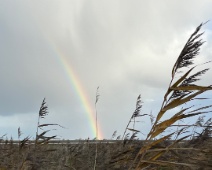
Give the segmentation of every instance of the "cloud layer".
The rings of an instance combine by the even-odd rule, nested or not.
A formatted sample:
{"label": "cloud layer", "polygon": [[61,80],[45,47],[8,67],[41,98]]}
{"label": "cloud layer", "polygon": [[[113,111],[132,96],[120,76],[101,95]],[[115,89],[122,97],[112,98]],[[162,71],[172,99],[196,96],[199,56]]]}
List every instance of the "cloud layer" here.
{"label": "cloud layer", "polygon": [[[122,133],[131,114],[134,110],[137,96],[141,93],[144,104],[143,112],[157,112],[170,78],[171,69],[180,51],[191,33],[200,23],[211,19],[212,14],[211,9],[212,2],[208,0],[198,1],[188,0],[183,3],[176,1],[129,1],[123,0],[102,2],[95,0],[88,1],[82,0],[74,1],[56,1],[51,0],[31,2],[27,1],[2,1],[0,7],[1,14],[0,19],[0,76],[1,80],[0,97],[0,123],[5,133],[15,135],[19,125],[32,136],[36,125],[36,116],[43,98],[46,97],[49,108],[49,117],[46,121],[63,125],[69,130],[61,130],[60,135],[64,138],[85,138],[94,135],[86,112],[73,85],[69,83],[70,79],[61,63],[61,53],[74,71],[89,98],[90,103],[94,106],[96,89],[100,85],[100,99],[98,105],[99,123],[105,138],[109,138],[115,129]],[[203,48],[200,61],[206,61],[211,58],[211,21],[204,27],[206,31],[205,38],[208,42]],[[9,128],[2,122],[10,120],[15,125]],[[31,128],[24,125],[27,117],[32,117],[26,121],[31,123]],[[144,127],[148,128],[149,120],[145,120]],[[210,78],[205,76],[205,83],[210,83]]]}

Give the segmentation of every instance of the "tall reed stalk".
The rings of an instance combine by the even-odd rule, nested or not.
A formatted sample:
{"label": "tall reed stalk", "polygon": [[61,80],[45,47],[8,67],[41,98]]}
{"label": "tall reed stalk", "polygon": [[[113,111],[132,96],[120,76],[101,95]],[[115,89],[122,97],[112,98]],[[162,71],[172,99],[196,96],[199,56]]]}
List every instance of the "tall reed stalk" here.
{"label": "tall reed stalk", "polygon": [[[177,122],[186,118],[192,117],[198,115],[204,114],[212,112],[211,110],[206,110],[212,107],[212,105],[207,105],[202,107],[196,108],[189,102],[199,99],[197,100],[205,100],[205,98],[198,98],[196,97],[212,89],[212,85],[206,86],[202,86],[194,84],[199,80],[199,77],[206,73],[209,69],[208,68],[192,73],[198,65],[193,66],[195,57],[199,54],[200,47],[205,43],[200,38],[203,33],[199,33],[200,29],[206,23],[201,23],[196,29],[192,35],[190,36],[173,67],[171,76],[171,80],[166,93],[165,93],[163,102],[150,131],[146,139],[147,143],[145,146],[141,147],[129,169],[135,168],[137,170],[146,168],[153,164],[162,164],[160,165],[169,164],[174,164],[170,162],[164,162],[158,159],[163,155],[172,149],[174,145],[185,139],[189,137],[190,135],[185,136],[175,140],[173,144],[171,144],[164,150],[156,152],[152,155],[147,154],[153,147],[166,140],[171,138],[174,134],[178,133],[178,136],[184,132],[185,126],[177,132],[173,132],[165,135],[164,137],[160,137],[161,134],[170,127],[171,127]],[[170,118],[166,120],[161,120],[167,112],[177,107],[182,107],[182,109],[176,113]],[[190,167],[194,166],[190,164],[179,163],[175,165],[182,165]],[[180,73],[182,73],[181,77],[177,78]],[[211,61],[201,64],[202,65],[210,62]]]}
{"label": "tall reed stalk", "polygon": [[94,170],[96,169],[97,158],[98,150],[98,146],[97,141],[98,143],[97,139],[98,141],[98,118],[97,105],[98,99],[99,101],[99,95],[100,97],[99,92],[99,87],[97,87],[96,94],[95,108],[96,114],[96,140],[95,155],[94,166]]}

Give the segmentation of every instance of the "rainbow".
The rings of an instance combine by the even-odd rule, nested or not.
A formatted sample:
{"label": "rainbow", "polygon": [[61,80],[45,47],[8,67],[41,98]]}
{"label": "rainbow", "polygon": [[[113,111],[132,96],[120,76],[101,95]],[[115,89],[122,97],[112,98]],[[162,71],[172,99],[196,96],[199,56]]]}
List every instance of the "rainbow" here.
{"label": "rainbow", "polygon": [[83,87],[80,82],[79,77],[78,79],[77,75],[72,68],[70,64],[67,60],[64,53],[60,50],[60,48],[55,45],[51,44],[54,46],[54,52],[55,52],[58,59],[68,77],[68,80],[71,85],[74,89],[79,97],[80,100],[87,114],[86,114],[89,120],[91,127],[92,132],[95,137],[96,137],[96,133],[98,138],[99,139],[103,139],[103,134],[99,126],[98,127],[98,134],[96,131],[96,114],[93,108],[93,105],[95,104],[90,104],[89,99]]}

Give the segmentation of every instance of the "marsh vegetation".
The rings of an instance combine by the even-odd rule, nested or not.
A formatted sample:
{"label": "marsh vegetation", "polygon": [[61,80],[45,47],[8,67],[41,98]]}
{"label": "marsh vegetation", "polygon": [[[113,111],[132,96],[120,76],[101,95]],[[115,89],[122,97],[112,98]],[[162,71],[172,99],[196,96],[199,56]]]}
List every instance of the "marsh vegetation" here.
{"label": "marsh vegetation", "polygon": [[[140,95],[137,98],[135,110],[131,116],[122,136],[118,136],[115,132],[112,136],[112,140],[98,140],[98,132],[96,140],[80,140],[73,143],[58,141],[58,143],[53,143],[57,136],[48,136],[49,130],[44,130],[54,125],[61,126],[57,124],[40,124],[41,120],[47,116],[48,108],[44,99],[39,110],[36,137],[34,141],[27,137],[22,138],[22,133],[19,127],[18,134],[19,140],[15,142],[12,138],[8,140],[5,136],[1,136],[0,155],[0,170],[22,170],[33,169],[44,170],[49,169],[54,170],[64,170],[68,169],[75,170],[81,169],[87,170],[91,169],[106,170],[118,169],[122,170],[127,169],[156,169],[160,170],[177,169],[197,169],[201,170],[212,169],[212,153],[211,130],[212,125],[211,110],[212,105],[207,103],[208,98],[202,97],[202,94],[212,90],[212,85],[198,85],[198,79],[209,70],[208,68],[198,69],[199,66],[205,66],[211,61],[197,65],[194,64],[195,59],[198,55],[201,47],[204,43],[201,38],[202,34],[200,31],[204,24],[200,24],[191,35],[183,48],[172,69],[170,82],[166,92],[159,112],[155,115],[142,113],[142,99]],[[135,128],[135,124],[140,123],[136,120],[144,117],[149,117],[151,121],[151,129],[145,140],[139,140],[138,135],[143,131]],[[182,120],[198,116],[196,123],[190,124],[184,124]],[[196,106],[194,101],[198,101],[201,105]],[[97,92],[96,105],[98,101],[99,95]],[[171,115],[166,119],[167,114]]]}

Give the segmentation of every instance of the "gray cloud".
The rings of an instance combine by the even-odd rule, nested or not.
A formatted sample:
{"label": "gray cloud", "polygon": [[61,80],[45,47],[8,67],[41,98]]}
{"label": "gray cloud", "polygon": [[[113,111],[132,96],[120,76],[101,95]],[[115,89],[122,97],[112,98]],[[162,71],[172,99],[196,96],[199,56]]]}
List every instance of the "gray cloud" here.
{"label": "gray cloud", "polygon": [[[58,50],[62,51],[63,56],[72,67],[81,83],[89,98],[90,103],[94,103],[96,86],[100,86],[100,100],[98,104],[99,120],[105,137],[109,137],[117,128],[120,134],[134,109],[137,96],[141,93],[144,101],[144,112],[157,111],[170,78],[171,69],[176,59],[189,36],[198,24],[211,18],[212,14],[210,7],[212,2],[205,0],[200,2],[188,0],[182,3],[175,1],[122,1],[108,1],[102,2],[94,0],[90,1],[66,1],[60,2],[52,1],[39,1],[33,2],[25,1],[19,2],[14,0],[13,4],[7,1],[1,2],[0,9],[1,13],[0,18],[0,77],[1,81],[0,96],[0,116],[15,116],[20,115],[20,119],[27,115],[34,115],[38,110],[43,97],[47,97],[49,108],[52,113],[49,120],[60,123],[69,128],[74,127],[72,137],[87,137],[92,134],[85,111],[77,93],[70,81],[60,60]],[[203,48],[203,62],[211,57],[211,40],[211,22],[204,27],[208,33],[205,37],[208,43]],[[63,137],[71,137],[64,134],[67,132],[61,132]],[[206,77],[205,82],[209,82],[210,78]],[[17,121],[17,127],[20,122]]]}

